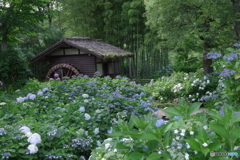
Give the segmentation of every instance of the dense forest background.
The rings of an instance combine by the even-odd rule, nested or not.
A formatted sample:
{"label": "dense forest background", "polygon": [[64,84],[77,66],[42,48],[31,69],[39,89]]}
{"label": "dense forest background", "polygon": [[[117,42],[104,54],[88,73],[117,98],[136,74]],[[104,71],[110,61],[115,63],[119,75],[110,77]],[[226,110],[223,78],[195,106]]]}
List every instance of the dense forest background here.
{"label": "dense forest background", "polygon": [[18,88],[26,82],[29,77],[34,77],[39,78],[39,73],[37,68],[33,68],[30,63],[30,59],[42,51],[58,41],[63,37],[87,37],[101,39],[106,42],[134,53],[134,57],[122,60],[122,73],[128,77],[137,79],[142,78],[157,78],[164,71],[171,72],[176,71],[190,72],[202,68],[205,75],[212,72],[211,61],[206,58],[206,54],[214,51],[224,53],[226,48],[232,45],[240,40],[240,2],[237,0],[153,0],[37,0],[2,0],[0,3],[0,41],[1,45],[0,56],[0,79],[3,83],[3,89],[8,90]]}

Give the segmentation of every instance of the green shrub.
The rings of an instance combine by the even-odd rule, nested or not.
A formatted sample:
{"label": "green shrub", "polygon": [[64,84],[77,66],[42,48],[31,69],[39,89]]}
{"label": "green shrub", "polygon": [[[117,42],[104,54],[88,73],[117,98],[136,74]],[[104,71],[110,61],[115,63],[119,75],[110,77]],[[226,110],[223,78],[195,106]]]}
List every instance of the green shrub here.
{"label": "green shrub", "polygon": [[225,156],[221,159],[237,159],[240,152],[239,148],[240,140],[239,131],[240,133],[240,120],[239,115],[233,112],[233,110],[226,105],[224,110],[225,116],[215,111],[210,111],[193,116],[189,115],[198,110],[201,104],[198,102],[188,105],[183,99],[178,107],[165,109],[165,112],[169,114],[170,121],[158,120],[150,114],[144,117],[139,118],[133,115],[132,116],[129,122],[119,120],[118,124],[110,135],[111,138],[106,139],[102,145],[93,150],[90,160],[125,160],[130,159],[137,160],[141,159],[154,160],[164,160],[168,159],[175,160],[187,160],[191,159],[198,160],[206,159],[217,160],[220,156],[210,156],[210,152],[231,152],[232,156]]}
{"label": "green shrub", "polygon": [[209,96],[213,96],[213,93],[216,89],[218,85],[218,76],[212,75],[205,76],[203,75],[201,70],[197,71],[199,72],[192,73],[176,72],[167,77],[163,77],[155,81],[151,81],[149,84],[145,85],[146,91],[148,94],[157,100],[164,101],[173,101],[181,97],[187,98],[188,100],[193,102],[200,101],[205,101],[204,97]]}

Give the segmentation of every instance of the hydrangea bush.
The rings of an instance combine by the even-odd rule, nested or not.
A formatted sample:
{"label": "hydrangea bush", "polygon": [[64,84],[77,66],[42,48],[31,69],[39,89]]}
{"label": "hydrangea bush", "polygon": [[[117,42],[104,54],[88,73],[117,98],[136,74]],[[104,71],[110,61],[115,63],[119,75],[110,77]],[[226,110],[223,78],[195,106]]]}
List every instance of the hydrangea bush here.
{"label": "hydrangea bush", "polygon": [[[3,102],[0,107],[0,113],[2,118],[0,120],[1,127],[0,134],[0,155],[4,158],[33,159],[86,159],[93,148],[100,146],[103,141],[112,130],[112,126],[116,125],[118,117],[127,121],[131,114],[141,117],[147,113],[151,108],[151,99],[145,96],[143,87],[131,81],[125,77],[119,77],[112,79],[109,77],[101,78],[97,76],[94,78],[89,78],[86,76],[80,75],[79,77],[75,77],[61,81],[57,80],[52,80],[47,82],[41,83],[35,80],[26,85],[25,91],[18,97],[15,100]],[[27,131],[26,127],[30,128]],[[35,133],[31,132],[32,129]],[[28,93],[25,92],[27,89]],[[29,138],[29,136],[34,138]]]}
{"label": "hydrangea bush", "polygon": [[[133,114],[129,122],[119,120],[117,127],[114,128],[111,138],[105,140],[102,145],[93,150],[92,154],[89,160],[125,160],[129,159],[136,160],[144,159],[151,160],[188,160],[192,159],[196,160],[209,159],[213,160],[237,159],[240,152],[239,148],[240,142],[239,128],[240,122],[239,115],[235,114],[227,105],[223,112],[229,116],[224,116],[215,111],[210,111],[206,113],[201,113],[194,116],[189,115],[200,108],[201,103],[194,103],[189,106],[183,99],[178,108],[171,108],[164,110],[171,116],[169,121],[158,120],[150,114],[144,117],[139,118]],[[234,152],[233,156],[220,156],[211,157],[210,152]]]}
{"label": "hydrangea bush", "polygon": [[197,71],[199,72],[193,73],[188,73],[178,72],[174,73],[170,76],[166,77],[165,76],[155,81],[150,82],[149,84],[145,85],[146,89],[146,92],[151,96],[157,100],[164,101],[170,101],[170,102],[181,97],[187,98],[189,101],[194,102],[200,101],[201,102],[214,97],[217,96],[212,93],[216,90],[218,83],[218,77],[214,74],[203,76],[202,71],[202,70]]}

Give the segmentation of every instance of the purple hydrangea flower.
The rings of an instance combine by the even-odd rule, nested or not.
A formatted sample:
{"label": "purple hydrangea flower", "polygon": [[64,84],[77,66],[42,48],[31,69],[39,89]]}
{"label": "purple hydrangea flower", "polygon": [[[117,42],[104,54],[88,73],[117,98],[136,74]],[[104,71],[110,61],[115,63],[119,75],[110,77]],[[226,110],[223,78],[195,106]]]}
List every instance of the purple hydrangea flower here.
{"label": "purple hydrangea flower", "polygon": [[238,72],[227,69],[224,69],[220,74],[220,76],[222,76],[229,77],[231,73],[232,74],[236,74]]}
{"label": "purple hydrangea flower", "polygon": [[214,50],[214,52],[210,53],[207,54],[207,58],[210,59],[215,59],[222,56],[222,54],[218,53],[217,54]]}
{"label": "purple hydrangea flower", "polygon": [[232,46],[239,47],[240,47],[240,43],[237,43]]}
{"label": "purple hydrangea flower", "polygon": [[26,100],[28,98],[24,97],[19,97],[18,99],[17,97],[17,102],[21,103],[22,102]]}
{"label": "purple hydrangea flower", "polygon": [[231,53],[231,54],[224,56],[223,59],[226,60],[231,61],[238,57],[238,54]]}
{"label": "purple hydrangea flower", "polygon": [[59,74],[55,73],[54,76],[56,78],[60,77],[59,76]]}

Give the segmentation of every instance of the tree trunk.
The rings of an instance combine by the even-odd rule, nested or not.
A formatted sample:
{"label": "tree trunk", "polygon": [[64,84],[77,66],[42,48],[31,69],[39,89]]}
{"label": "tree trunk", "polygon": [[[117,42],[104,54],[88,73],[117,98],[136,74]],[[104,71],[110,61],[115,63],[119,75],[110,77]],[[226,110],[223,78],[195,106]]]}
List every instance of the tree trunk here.
{"label": "tree trunk", "polygon": [[211,66],[212,64],[212,59],[208,59],[207,57],[208,51],[207,53],[208,49],[208,45],[206,41],[205,40],[203,47],[203,55],[202,62],[204,73],[204,75],[206,75],[213,72],[213,67]]}
{"label": "tree trunk", "polygon": [[[1,52],[0,52],[2,55],[5,50],[6,52],[8,48],[7,41],[7,36],[4,32],[2,36],[1,48]],[[2,77],[1,76],[2,86],[5,91],[7,91],[7,86],[5,82],[5,79]]]}
{"label": "tree trunk", "polygon": [[[3,33],[2,37],[1,48],[2,53],[3,51],[7,51],[8,48],[7,43],[7,33]],[[1,25],[4,27],[4,24]]]}
{"label": "tree trunk", "polygon": [[233,26],[234,24],[234,29],[237,41],[239,41],[240,39],[240,4],[239,0],[232,0],[232,3],[234,15],[235,16],[234,19]]}

